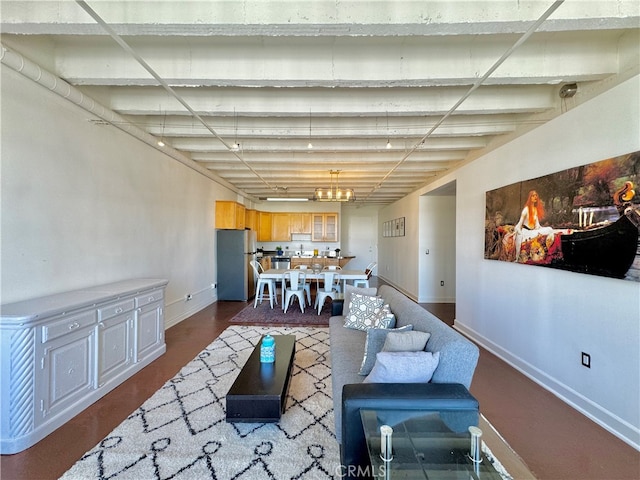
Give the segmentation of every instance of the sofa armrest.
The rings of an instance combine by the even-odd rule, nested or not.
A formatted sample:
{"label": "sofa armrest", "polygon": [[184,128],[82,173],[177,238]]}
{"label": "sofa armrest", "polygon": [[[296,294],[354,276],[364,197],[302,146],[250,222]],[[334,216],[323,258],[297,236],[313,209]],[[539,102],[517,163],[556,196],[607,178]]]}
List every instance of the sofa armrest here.
{"label": "sofa armrest", "polygon": [[360,414],[360,409],[374,409],[415,412],[441,412],[442,417],[451,421],[452,430],[461,431],[473,425],[477,426],[479,419],[479,403],[462,384],[406,383],[366,383],[344,385],[342,392],[342,432],[341,455],[342,465],[366,468],[369,464],[368,452]]}

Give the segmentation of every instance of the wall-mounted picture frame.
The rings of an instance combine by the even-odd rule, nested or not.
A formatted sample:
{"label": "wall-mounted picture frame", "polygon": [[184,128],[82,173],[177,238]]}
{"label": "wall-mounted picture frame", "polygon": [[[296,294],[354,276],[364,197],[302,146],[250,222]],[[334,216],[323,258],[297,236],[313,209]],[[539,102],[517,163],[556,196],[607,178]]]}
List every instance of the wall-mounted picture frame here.
{"label": "wall-mounted picture frame", "polygon": [[405,217],[400,217],[395,219],[383,222],[382,227],[383,237],[396,237],[405,236]]}
{"label": "wall-mounted picture frame", "polygon": [[485,217],[485,259],[556,268],[576,272],[640,282],[640,195],[636,195],[634,189],[640,190],[640,150],[631,153],[568,169],[544,176],[523,181],[486,192]]}

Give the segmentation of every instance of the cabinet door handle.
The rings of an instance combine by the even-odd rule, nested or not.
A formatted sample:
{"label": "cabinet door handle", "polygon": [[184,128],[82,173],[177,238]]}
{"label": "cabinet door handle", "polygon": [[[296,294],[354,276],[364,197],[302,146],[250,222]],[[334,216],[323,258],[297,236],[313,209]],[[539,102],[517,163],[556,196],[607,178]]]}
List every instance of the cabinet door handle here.
{"label": "cabinet door handle", "polygon": [[81,326],[76,322],[74,322],[68,326],[69,330],[73,330],[78,328]]}

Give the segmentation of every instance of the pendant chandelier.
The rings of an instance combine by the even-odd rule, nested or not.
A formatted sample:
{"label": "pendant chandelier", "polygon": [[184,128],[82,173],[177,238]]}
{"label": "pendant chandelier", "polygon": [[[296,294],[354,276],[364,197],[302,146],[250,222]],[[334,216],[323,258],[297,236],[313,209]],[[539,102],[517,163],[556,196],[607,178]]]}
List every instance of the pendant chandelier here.
{"label": "pendant chandelier", "polygon": [[331,183],[329,188],[316,188],[314,194],[314,200],[319,201],[346,202],[354,201],[356,200],[354,191],[351,189],[339,188],[338,176],[341,170],[330,170]]}

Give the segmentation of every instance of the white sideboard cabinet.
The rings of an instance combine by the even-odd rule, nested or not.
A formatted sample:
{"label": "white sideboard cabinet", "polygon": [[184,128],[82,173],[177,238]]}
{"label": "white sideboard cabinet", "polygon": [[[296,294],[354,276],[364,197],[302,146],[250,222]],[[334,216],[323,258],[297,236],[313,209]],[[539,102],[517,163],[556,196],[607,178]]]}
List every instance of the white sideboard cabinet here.
{"label": "white sideboard cabinet", "polygon": [[164,290],[168,280],[161,279],[133,279],[0,306],[0,454],[17,453],[31,446],[72,418],[125,380],[163,354],[166,349],[164,337]]}

